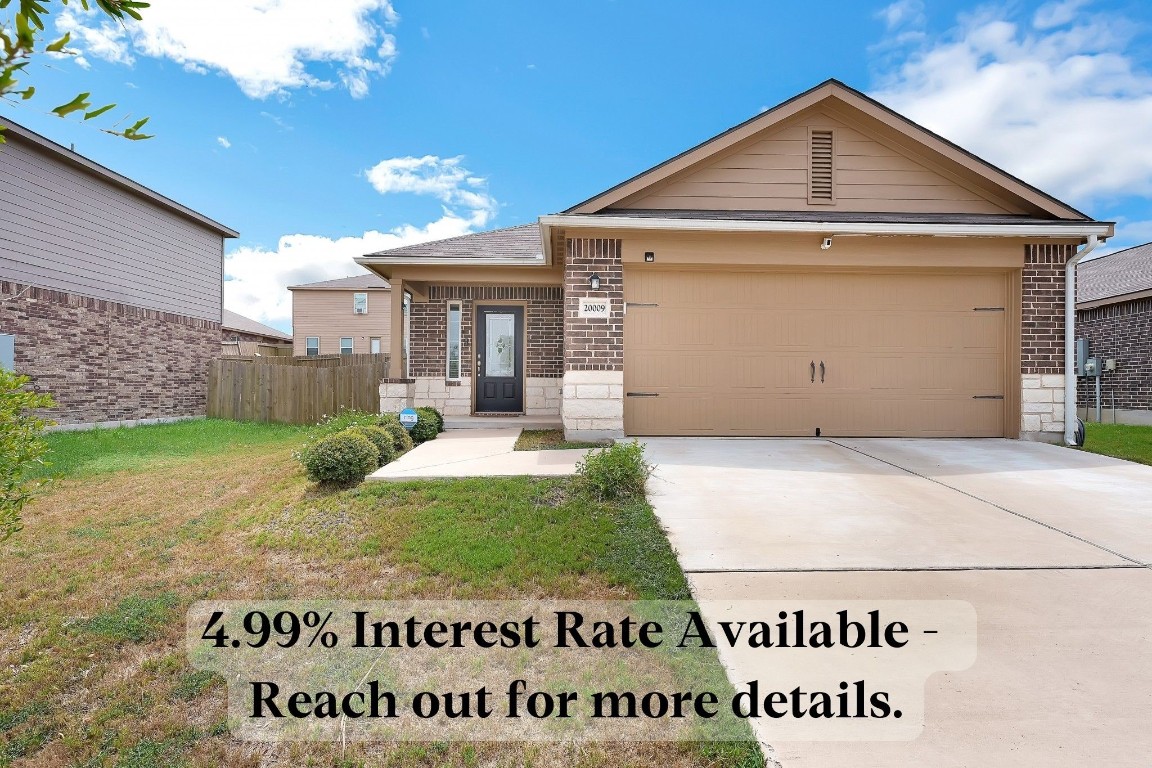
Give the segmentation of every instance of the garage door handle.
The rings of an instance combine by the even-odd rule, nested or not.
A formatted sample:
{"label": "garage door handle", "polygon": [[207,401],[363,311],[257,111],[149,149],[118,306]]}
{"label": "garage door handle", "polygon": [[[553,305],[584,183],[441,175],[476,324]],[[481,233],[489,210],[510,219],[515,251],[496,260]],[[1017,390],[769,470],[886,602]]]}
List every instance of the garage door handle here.
{"label": "garage door handle", "polygon": [[810,361],[810,382],[813,383],[815,382],[815,369],[816,371],[815,361]]}
{"label": "garage door handle", "polygon": [[820,361],[820,380],[823,384],[825,380],[825,366],[824,361]]}
{"label": "garage door handle", "polygon": [[660,393],[646,392],[629,392],[625,394],[628,397],[658,397]]}

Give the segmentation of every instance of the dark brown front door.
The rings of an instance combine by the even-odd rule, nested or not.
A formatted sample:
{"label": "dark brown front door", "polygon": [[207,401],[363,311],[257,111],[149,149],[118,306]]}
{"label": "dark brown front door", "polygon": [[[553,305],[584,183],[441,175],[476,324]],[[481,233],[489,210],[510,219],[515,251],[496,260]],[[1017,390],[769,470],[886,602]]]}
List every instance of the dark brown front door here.
{"label": "dark brown front door", "polygon": [[523,411],[524,323],[524,311],[522,306],[479,305],[477,309],[476,346],[477,355],[476,398],[475,408],[478,413],[519,413]]}

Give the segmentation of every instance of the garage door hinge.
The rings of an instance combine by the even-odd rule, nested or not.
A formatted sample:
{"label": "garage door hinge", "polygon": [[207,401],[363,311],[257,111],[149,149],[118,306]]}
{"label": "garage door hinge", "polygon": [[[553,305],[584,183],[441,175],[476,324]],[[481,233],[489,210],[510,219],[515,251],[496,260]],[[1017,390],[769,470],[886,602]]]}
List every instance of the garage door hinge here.
{"label": "garage door hinge", "polygon": [[1005,311],[1005,307],[975,307],[972,311],[983,312],[1001,312]]}
{"label": "garage door hinge", "polygon": [[992,400],[1003,400],[1005,396],[1001,395],[976,395],[971,399]]}
{"label": "garage door hinge", "polygon": [[628,397],[658,397],[660,393],[644,392],[629,392],[625,394]]}

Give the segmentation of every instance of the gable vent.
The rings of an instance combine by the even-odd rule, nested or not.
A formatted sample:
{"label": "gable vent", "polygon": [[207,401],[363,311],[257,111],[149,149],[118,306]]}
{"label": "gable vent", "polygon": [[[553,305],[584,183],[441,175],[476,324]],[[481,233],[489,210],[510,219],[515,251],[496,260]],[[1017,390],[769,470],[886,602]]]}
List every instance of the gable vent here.
{"label": "gable vent", "polygon": [[809,186],[809,203],[835,203],[834,172],[834,157],[833,130],[818,130],[814,129],[810,131]]}

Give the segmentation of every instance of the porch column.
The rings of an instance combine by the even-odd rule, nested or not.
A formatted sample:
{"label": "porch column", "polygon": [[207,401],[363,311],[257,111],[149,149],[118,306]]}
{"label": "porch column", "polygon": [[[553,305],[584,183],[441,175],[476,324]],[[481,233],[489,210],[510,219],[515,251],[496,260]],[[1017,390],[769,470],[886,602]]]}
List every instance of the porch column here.
{"label": "porch column", "polygon": [[390,279],[391,291],[391,321],[389,351],[390,355],[388,379],[403,379],[406,373],[404,369],[403,350],[404,329],[403,324],[404,285],[402,279]]}

